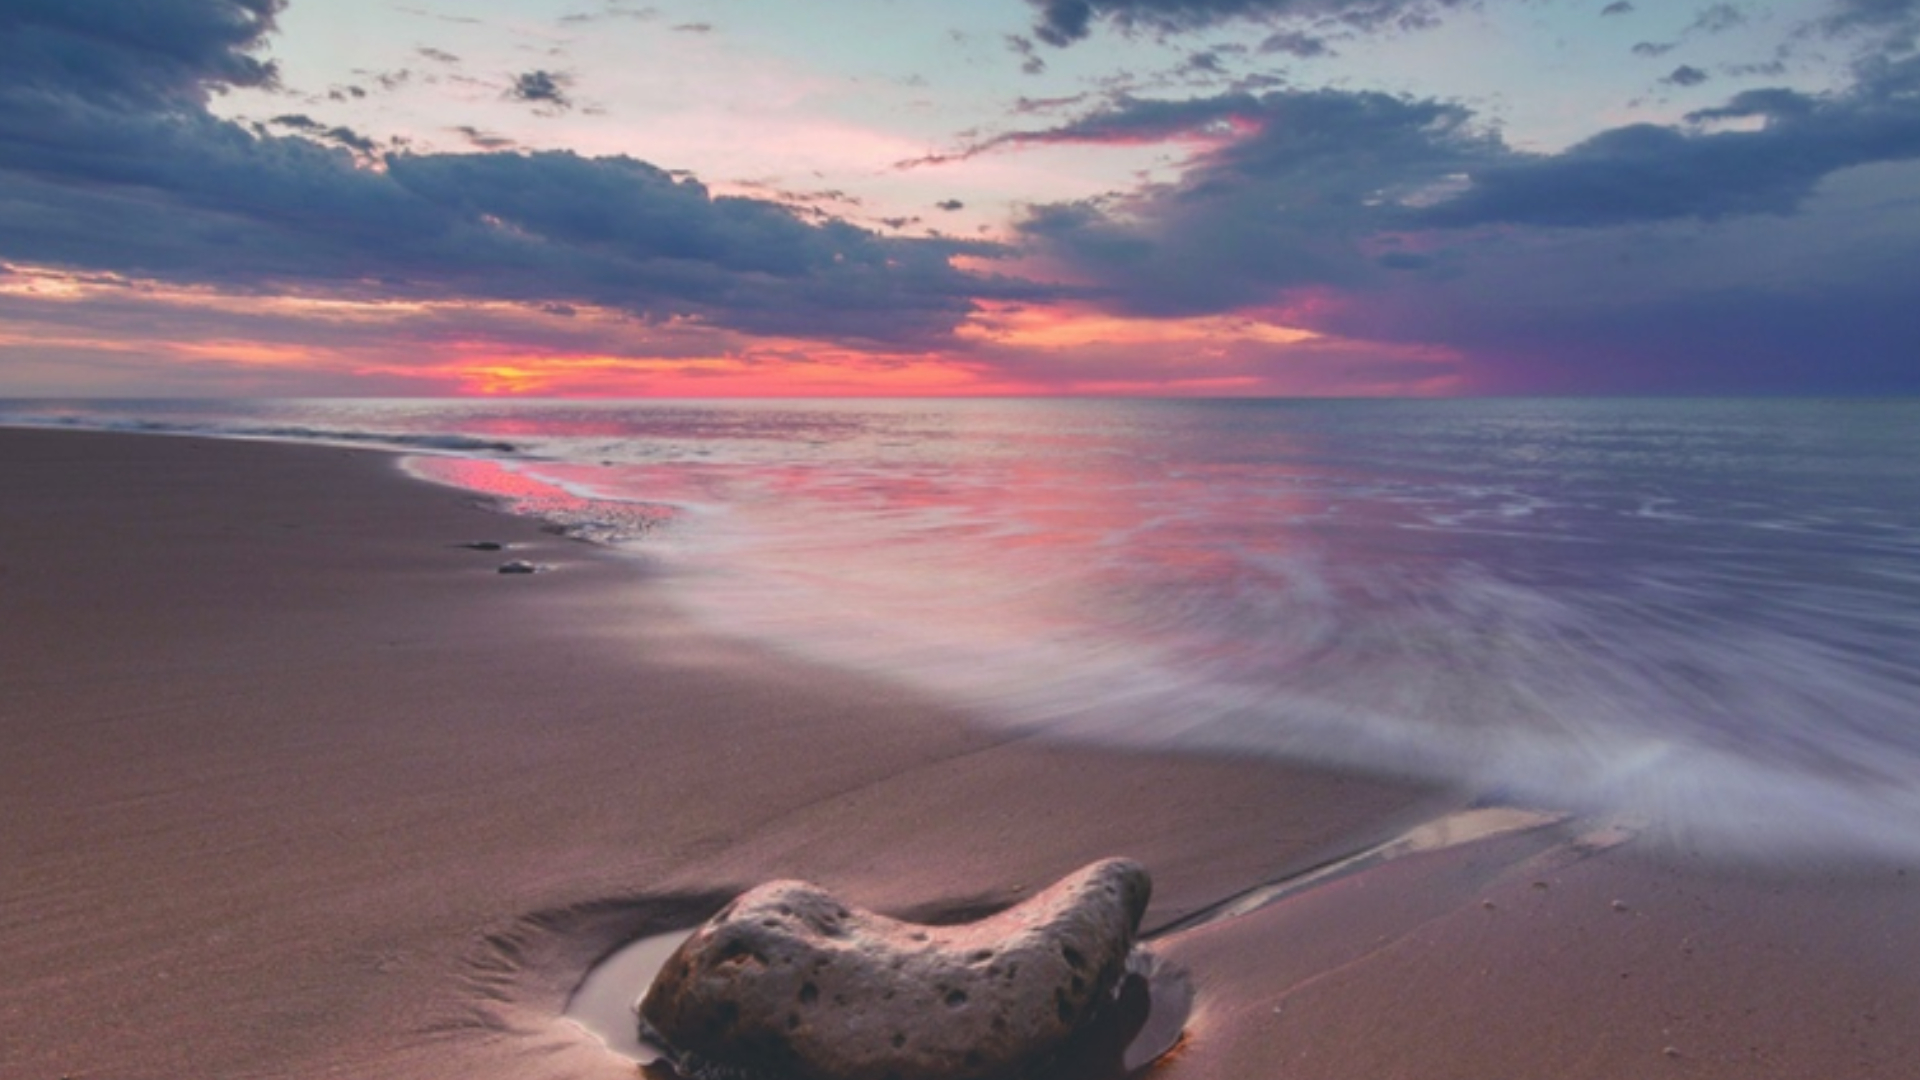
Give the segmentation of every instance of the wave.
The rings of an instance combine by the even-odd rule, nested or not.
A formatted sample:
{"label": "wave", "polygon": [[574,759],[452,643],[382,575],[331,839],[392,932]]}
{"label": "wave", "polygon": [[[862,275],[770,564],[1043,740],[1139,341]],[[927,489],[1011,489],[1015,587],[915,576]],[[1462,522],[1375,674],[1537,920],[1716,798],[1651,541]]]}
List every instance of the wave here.
{"label": "wave", "polygon": [[932,690],[983,719],[1055,737],[1192,752],[1304,758],[1429,777],[1484,795],[1571,811],[1646,815],[1673,838],[1716,852],[1850,846],[1920,853],[1920,477],[1920,405],[1788,403],[1337,403],[1324,406],[1184,403],[752,404],[336,402],[6,407],[0,421],[383,446],[415,452],[411,472],[499,498],[503,507],[639,553],[680,603],[715,630]]}

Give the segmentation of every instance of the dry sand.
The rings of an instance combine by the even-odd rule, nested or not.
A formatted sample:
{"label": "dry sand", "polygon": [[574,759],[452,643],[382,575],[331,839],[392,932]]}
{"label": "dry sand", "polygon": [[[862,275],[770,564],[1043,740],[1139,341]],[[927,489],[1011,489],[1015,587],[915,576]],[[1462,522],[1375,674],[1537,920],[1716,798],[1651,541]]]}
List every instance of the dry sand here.
{"label": "dry sand", "polygon": [[[911,693],[695,633],[662,603],[638,566],[404,477],[381,453],[192,439],[0,431],[0,1076],[9,1080],[339,1077],[369,1080],[632,1077],[633,1069],[559,1016],[568,991],[593,959],[629,936],[698,919],[737,889],[772,876],[808,876],[868,906],[910,917],[953,915],[1003,904],[1096,856],[1130,854],[1154,868],[1158,888],[1148,926],[1166,926],[1245,889],[1361,848],[1452,807],[1443,792],[1268,762],[1163,758],[1047,745],[981,729]],[[1187,1044],[1154,1075],[1172,1078],[1920,1077],[1920,891],[1903,866],[1733,870],[1544,829],[1402,858],[1306,889],[1251,913],[1162,936],[1157,949],[1191,968],[1200,998]],[[495,574],[505,557],[553,566],[533,577]],[[456,546],[479,537],[511,542],[499,555]]]}

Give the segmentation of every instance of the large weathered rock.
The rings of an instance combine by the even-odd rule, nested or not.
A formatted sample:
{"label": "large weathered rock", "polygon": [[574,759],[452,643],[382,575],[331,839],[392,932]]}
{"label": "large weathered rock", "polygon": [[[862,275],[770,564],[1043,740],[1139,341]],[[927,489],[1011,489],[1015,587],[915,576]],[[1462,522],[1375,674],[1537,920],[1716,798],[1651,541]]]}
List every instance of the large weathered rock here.
{"label": "large weathered rock", "polygon": [[696,1065],[716,1065],[799,1080],[970,1080],[1013,1075],[1054,1053],[1112,997],[1149,898],[1150,878],[1137,863],[1114,858],[1085,867],[1014,908],[967,926],[925,926],[899,921],[845,905],[817,886],[792,880],[768,883],[743,894],[690,937],[668,961],[636,1007],[645,1029]]}

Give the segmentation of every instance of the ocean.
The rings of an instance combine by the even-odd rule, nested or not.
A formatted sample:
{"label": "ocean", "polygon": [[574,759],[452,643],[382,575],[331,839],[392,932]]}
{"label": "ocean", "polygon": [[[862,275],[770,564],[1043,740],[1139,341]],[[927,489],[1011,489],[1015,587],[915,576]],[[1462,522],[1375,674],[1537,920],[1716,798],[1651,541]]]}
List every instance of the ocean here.
{"label": "ocean", "polygon": [[1837,850],[1920,855],[1920,401],[1707,400],[1219,401],[1079,400],[659,401],[0,401],[0,422],[374,445],[410,451],[406,468],[429,480],[472,489],[633,555],[687,612],[710,629],[912,686],[991,724],[1067,740],[1173,752],[1273,756],[1438,780],[1475,799],[1620,818],[1665,841],[1736,859]]}

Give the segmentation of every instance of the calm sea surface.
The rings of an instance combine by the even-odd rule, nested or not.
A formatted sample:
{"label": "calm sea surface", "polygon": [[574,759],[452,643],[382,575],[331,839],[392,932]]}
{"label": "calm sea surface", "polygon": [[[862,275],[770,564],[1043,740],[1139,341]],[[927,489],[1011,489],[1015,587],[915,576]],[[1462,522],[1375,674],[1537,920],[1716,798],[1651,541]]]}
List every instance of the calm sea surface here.
{"label": "calm sea surface", "polygon": [[812,658],[916,684],[990,721],[1103,743],[1293,757],[1417,773],[1533,805],[1640,816],[1679,841],[1739,854],[1838,845],[1920,854],[1920,402],[1710,401],[1205,402],[1104,400],[652,403],[341,402],[0,402],[0,421],[357,442],[414,448],[417,473],[493,494],[644,558],[696,618]]}

